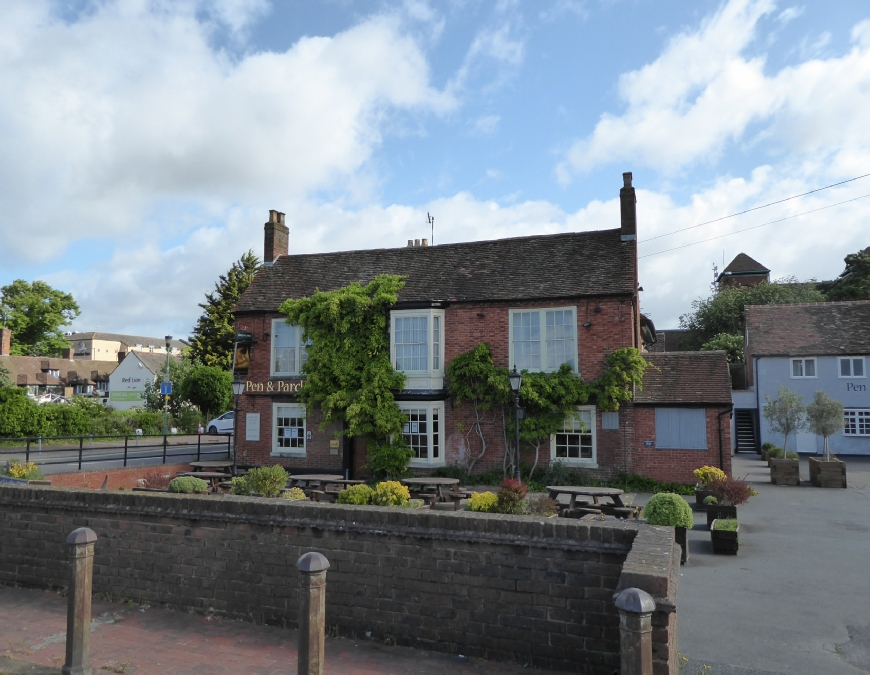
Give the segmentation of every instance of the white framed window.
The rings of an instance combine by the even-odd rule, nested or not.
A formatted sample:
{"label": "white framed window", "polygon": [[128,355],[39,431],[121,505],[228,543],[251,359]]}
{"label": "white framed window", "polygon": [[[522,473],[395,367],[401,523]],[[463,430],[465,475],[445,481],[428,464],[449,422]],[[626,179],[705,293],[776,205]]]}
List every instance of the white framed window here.
{"label": "white framed window", "polygon": [[563,363],[569,364],[573,371],[577,372],[576,307],[564,307],[541,309],[510,309],[510,369],[515,365],[518,369],[533,372],[553,372],[559,369]]}
{"label": "white framed window", "polygon": [[575,409],[575,413],[566,418],[562,429],[551,436],[551,460],[559,460],[569,465],[581,465],[593,468],[597,467],[596,424],[595,406],[580,406]]}
{"label": "white framed window", "polygon": [[841,357],[839,360],[839,378],[862,378],[866,377],[864,357]]}
{"label": "white framed window", "polygon": [[294,325],[289,325],[282,319],[273,319],[271,337],[271,360],[270,375],[300,375],[302,365],[307,361],[307,351],[301,337],[302,329]]}
{"label": "white framed window", "polygon": [[706,412],[705,408],[655,408],[655,417],[656,448],[665,449],[707,449]]}
{"label": "white framed window", "polygon": [[870,436],[870,409],[848,409],[844,411],[844,434],[852,436]]}
{"label": "white framed window", "polygon": [[810,378],[816,378],[816,360],[813,358],[795,358],[791,360],[791,379]]}
{"label": "white framed window", "polygon": [[443,428],[444,418],[444,405],[440,402],[408,402],[399,404],[400,410],[408,418],[404,425],[402,433],[407,443],[414,453],[409,463],[413,467],[441,466],[445,465]]}
{"label": "white framed window", "polygon": [[439,389],[443,387],[444,335],[444,310],[431,309],[421,310],[395,310],[391,312],[391,359],[395,370],[406,374],[406,389]]}
{"label": "white framed window", "polygon": [[288,403],[273,403],[273,432],[272,455],[279,455],[306,456],[306,430],[305,409],[303,405]]}

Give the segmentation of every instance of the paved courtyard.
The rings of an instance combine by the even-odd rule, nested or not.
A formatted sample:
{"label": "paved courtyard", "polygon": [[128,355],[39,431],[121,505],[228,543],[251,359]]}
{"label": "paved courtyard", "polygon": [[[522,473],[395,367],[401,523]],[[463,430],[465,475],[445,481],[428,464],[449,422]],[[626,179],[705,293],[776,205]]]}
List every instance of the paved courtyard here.
{"label": "paved courtyard", "polygon": [[[761,494],[737,509],[741,525],[739,554],[734,556],[713,555],[704,512],[696,513],[696,526],[689,535],[690,563],[683,567],[679,600],[680,616],[679,629],[680,651],[692,660],[685,670],[686,675],[741,675],[758,672],[791,673],[806,675],[866,675],[870,668],[870,457],[846,458],[849,489],[823,489],[810,486],[807,460],[802,460],[802,487],[771,486],[767,467],[757,455],[742,454],[733,458],[733,476],[745,478]],[[701,665],[713,665],[713,670],[699,670]]]}

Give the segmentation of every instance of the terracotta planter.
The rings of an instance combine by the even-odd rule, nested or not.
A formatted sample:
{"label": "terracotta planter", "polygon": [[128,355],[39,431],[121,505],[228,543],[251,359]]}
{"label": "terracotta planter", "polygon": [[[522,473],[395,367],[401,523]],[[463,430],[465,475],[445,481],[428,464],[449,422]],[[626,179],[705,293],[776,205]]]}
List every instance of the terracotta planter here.
{"label": "terracotta planter", "polygon": [[810,480],[812,484],[817,487],[838,488],[847,488],[846,475],[846,463],[836,458],[829,461],[809,457]]}
{"label": "terracotta planter", "polygon": [[711,531],[711,540],[713,547],[714,553],[730,555],[736,555],[739,547],[739,534],[740,526],[738,525],[737,529],[733,531],[715,530],[715,519]]}
{"label": "terracotta planter", "polygon": [[704,505],[703,500],[708,496],[712,494],[710,490],[703,488],[696,488],[695,493],[696,503],[696,507],[700,510],[706,510],[706,505]]}
{"label": "terracotta planter", "polygon": [[675,527],[675,538],[676,542],[681,548],[681,558],[680,560],[681,564],[686,564],[688,559],[687,532],[687,528],[683,527]]}
{"label": "terracotta planter", "polygon": [[800,463],[798,459],[770,459],[771,484],[800,486]]}
{"label": "terracotta planter", "polygon": [[737,513],[736,506],[720,505],[711,505],[707,507],[707,525],[709,530],[712,526],[712,523],[717,519],[724,519],[726,518],[737,519]]}

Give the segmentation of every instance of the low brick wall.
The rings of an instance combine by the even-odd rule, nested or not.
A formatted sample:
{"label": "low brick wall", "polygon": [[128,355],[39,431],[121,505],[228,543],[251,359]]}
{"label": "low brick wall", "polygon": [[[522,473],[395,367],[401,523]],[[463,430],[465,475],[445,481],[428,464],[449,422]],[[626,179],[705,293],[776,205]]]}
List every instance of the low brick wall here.
{"label": "low brick wall", "polygon": [[115,490],[122,487],[128,489],[141,486],[138,481],[146,475],[158,472],[162,475],[175,477],[177,473],[191,470],[189,463],[172,465],[161,465],[145,467],[131,467],[99,471],[85,471],[63,474],[52,474],[45,477],[53,486],[97,489],[101,487],[104,480],[108,477],[106,489]]}
{"label": "low brick wall", "polygon": [[[240,497],[196,496],[0,486],[0,582],[47,588],[65,587],[68,573],[63,541],[72,528],[87,526],[96,532],[94,591],[171,607],[291,626],[296,625],[299,575],[294,562],[310,549],[324,553],[332,565],[327,576],[327,625],[334,631],[417,647],[599,675],[612,675],[619,670],[619,622],[612,595],[627,580],[625,563],[636,540],[656,555],[657,564],[670,559],[670,566],[645,568],[630,579],[663,603],[678,575],[678,556],[674,556],[672,531],[634,523],[618,523],[291,502]],[[659,654],[668,647],[677,624],[657,618],[655,637]]]}

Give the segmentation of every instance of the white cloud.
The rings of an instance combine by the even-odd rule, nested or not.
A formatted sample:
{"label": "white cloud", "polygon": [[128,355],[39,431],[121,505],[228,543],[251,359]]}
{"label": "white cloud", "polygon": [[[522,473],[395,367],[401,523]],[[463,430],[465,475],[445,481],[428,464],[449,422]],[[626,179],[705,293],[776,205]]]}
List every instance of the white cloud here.
{"label": "white cloud", "polygon": [[490,134],[496,131],[502,118],[498,115],[486,115],[478,118],[474,123],[474,131],[479,134],[486,135]]}
{"label": "white cloud", "polygon": [[[51,3],[36,1],[15,5],[0,25],[0,79],[5,85],[0,103],[0,133],[5,140],[0,156],[0,188],[5,200],[0,222],[0,258],[44,259],[57,254],[73,239],[143,233],[139,225],[160,203],[193,201],[214,206],[280,195],[298,195],[332,185],[360,169],[381,141],[382,127],[392,110],[444,113],[457,105],[452,97],[430,86],[428,62],[416,42],[405,34],[399,18],[374,15],[335,37],[304,37],[285,53],[253,52],[234,60],[210,44],[208,22],[199,20],[193,3],[155,5],[122,1],[97,4],[93,12],[68,23],[55,16]],[[209,5],[209,10],[233,30],[242,30],[262,9],[262,2],[226,0]]]}
{"label": "white cloud", "polygon": [[803,15],[805,11],[805,7],[792,6],[785,9],[777,16],[777,20],[784,25]]}
{"label": "white cloud", "polygon": [[[864,112],[870,104],[870,43],[864,23],[853,29],[853,49],[842,55],[822,60],[815,58],[766,76],[764,57],[747,58],[743,54],[755,36],[759,19],[773,9],[767,0],[732,0],[694,32],[682,34],[672,40],[657,60],[620,78],[619,92],[627,107],[623,115],[604,114],[589,137],[572,145],[557,168],[557,176],[562,183],[569,183],[575,175],[612,162],[629,160],[666,172],[674,172],[698,162],[714,163],[729,143],[739,140],[768,143],[771,152],[796,157],[819,153],[840,164],[855,166],[855,154],[870,161],[870,129],[864,121]],[[814,55],[827,45],[831,35],[823,34],[807,49]],[[762,131],[753,138],[745,138],[752,123],[762,123]]]}

